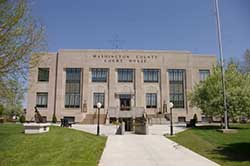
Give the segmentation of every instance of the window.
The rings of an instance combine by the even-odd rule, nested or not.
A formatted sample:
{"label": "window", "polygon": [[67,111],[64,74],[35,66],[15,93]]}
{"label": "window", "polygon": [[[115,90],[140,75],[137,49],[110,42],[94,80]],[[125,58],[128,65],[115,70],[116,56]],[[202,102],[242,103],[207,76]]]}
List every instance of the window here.
{"label": "window", "polygon": [[69,122],[74,123],[75,121],[75,117],[69,116],[64,116],[63,119],[67,120]]}
{"label": "window", "polygon": [[133,82],[133,69],[118,69],[118,82]]}
{"label": "window", "polygon": [[157,69],[144,69],[144,82],[158,82],[159,72],[159,70]]}
{"label": "window", "polygon": [[178,122],[186,122],[186,117],[179,116],[178,118]]}
{"label": "window", "polygon": [[80,106],[80,88],[81,70],[80,68],[67,68],[66,71],[66,82],[65,99],[65,108],[79,108]]}
{"label": "window", "polygon": [[48,82],[49,80],[49,68],[38,68],[38,81],[44,82]]}
{"label": "window", "polygon": [[104,94],[105,93],[94,93],[93,98],[93,107],[96,108],[97,108],[97,104],[99,101],[102,105],[101,108],[104,108],[104,102],[105,104],[104,100],[105,102],[104,97],[105,99]]}
{"label": "window", "polygon": [[48,98],[48,93],[46,92],[39,92],[37,93],[36,102],[36,106],[39,107],[47,108]]}
{"label": "window", "polygon": [[199,70],[200,81],[204,81],[210,74],[210,71],[208,70]]}
{"label": "window", "polygon": [[146,108],[157,108],[157,94],[155,93],[147,93],[146,96]]}
{"label": "window", "polygon": [[131,95],[127,94],[121,94],[119,95],[120,101],[120,110],[130,110],[131,108]]}
{"label": "window", "polygon": [[173,102],[174,106],[174,108],[184,108],[184,86],[185,74],[185,70],[181,69],[169,69],[168,72],[169,72],[169,76],[170,92],[170,102]]}
{"label": "window", "polygon": [[92,82],[105,82],[107,81],[108,69],[104,68],[93,68],[92,71]]}

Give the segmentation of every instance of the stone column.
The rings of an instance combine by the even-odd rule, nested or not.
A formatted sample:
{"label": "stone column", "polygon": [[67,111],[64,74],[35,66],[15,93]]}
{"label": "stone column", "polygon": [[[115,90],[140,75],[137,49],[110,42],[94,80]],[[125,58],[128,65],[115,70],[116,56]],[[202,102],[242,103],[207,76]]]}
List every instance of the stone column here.
{"label": "stone column", "polygon": [[82,86],[83,84],[82,91],[82,102],[83,104],[85,100],[86,101],[87,107],[86,106],[87,110],[87,114],[88,113],[90,112],[92,103],[89,101],[91,101],[90,99],[91,95],[91,91],[89,87],[90,75],[90,68],[86,67],[84,68],[83,69],[83,79],[82,79],[83,81]]}
{"label": "stone column", "polygon": [[163,112],[163,108],[164,100],[166,104],[167,103],[169,102],[169,85],[168,76],[167,78],[168,73],[166,68],[162,68],[161,71],[161,83],[160,81],[161,87],[160,85],[161,89],[161,112]]}
{"label": "stone column", "polygon": [[108,88],[108,107],[115,107],[117,106],[115,100],[115,86],[114,86],[116,83],[116,69],[114,67],[110,67],[109,69]]}
{"label": "stone column", "polygon": [[184,103],[186,110],[187,115],[189,111],[189,105],[187,97],[187,92],[191,90],[192,89],[193,81],[192,83],[193,79],[192,76],[196,74],[198,74],[193,71],[192,70],[191,68],[187,68],[186,71],[186,73],[184,83],[184,97],[185,103]]}
{"label": "stone column", "polygon": [[144,97],[143,99],[144,94],[143,89],[143,83],[142,70],[141,68],[137,68],[135,71],[135,79],[136,77],[135,84],[135,96],[136,94],[135,99],[136,100],[135,103],[136,103],[135,107],[143,107],[143,103]]}

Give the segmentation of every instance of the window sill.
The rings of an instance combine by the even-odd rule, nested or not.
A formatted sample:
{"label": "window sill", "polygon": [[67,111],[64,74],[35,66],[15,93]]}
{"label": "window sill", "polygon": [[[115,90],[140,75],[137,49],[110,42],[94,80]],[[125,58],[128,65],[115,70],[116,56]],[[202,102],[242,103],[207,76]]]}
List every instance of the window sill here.
{"label": "window sill", "polygon": [[159,83],[159,81],[144,81],[144,83]]}
{"label": "window sill", "polygon": [[47,110],[49,108],[47,107],[42,107],[36,106],[39,112],[39,110]]}
{"label": "window sill", "polygon": [[38,84],[48,84],[50,82],[48,81],[37,81]]}
{"label": "window sill", "polygon": [[118,81],[118,83],[133,83],[133,81]]}
{"label": "window sill", "polygon": [[69,109],[73,110],[74,108],[74,110],[77,109],[82,109],[79,107],[72,108],[68,107],[64,107],[64,109]]}

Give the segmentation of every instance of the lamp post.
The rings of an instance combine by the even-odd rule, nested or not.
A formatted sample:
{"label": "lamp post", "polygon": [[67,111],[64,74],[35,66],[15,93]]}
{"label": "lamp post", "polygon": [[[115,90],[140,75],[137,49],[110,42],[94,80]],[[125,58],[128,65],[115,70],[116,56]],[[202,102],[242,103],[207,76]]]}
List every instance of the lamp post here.
{"label": "lamp post", "polygon": [[170,135],[173,135],[173,126],[172,113],[172,109],[174,105],[171,101],[169,104],[170,110]]}
{"label": "lamp post", "polygon": [[219,47],[220,59],[221,75],[222,86],[223,94],[224,113],[224,118],[225,128],[227,131],[228,127],[228,118],[227,103],[226,96],[225,79],[225,73],[224,64],[223,49],[222,45],[221,30],[221,26],[219,12],[219,5],[218,0],[215,0],[216,16],[217,30],[217,34]]}
{"label": "lamp post", "polygon": [[102,105],[99,101],[97,104],[97,108],[98,112],[97,110],[98,115],[97,128],[97,136],[99,136],[100,132],[100,109]]}

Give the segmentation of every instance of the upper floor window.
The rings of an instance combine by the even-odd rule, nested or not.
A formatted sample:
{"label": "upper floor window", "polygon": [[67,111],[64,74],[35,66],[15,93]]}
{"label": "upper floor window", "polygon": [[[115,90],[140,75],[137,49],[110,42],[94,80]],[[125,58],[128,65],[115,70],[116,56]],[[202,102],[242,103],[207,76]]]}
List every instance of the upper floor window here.
{"label": "upper floor window", "polygon": [[48,93],[46,92],[38,92],[36,96],[36,106],[39,107],[47,108],[48,102]]}
{"label": "upper floor window", "polygon": [[94,93],[93,96],[93,107],[96,108],[97,108],[97,104],[99,101],[102,105],[101,106],[101,108],[104,108],[105,100],[105,94],[103,93]]}
{"label": "upper floor window", "polygon": [[49,68],[38,68],[38,81],[47,82],[49,81]]}
{"label": "upper floor window", "polygon": [[158,82],[159,76],[159,70],[157,69],[144,69],[144,82]]}
{"label": "upper floor window", "polygon": [[118,82],[133,82],[133,69],[118,69]]}
{"label": "upper floor window", "polygon": [[200,81],[204,81],[210,74],[210,70],[199,70],[199,73]]}
{"label": "upper floor window", "polygon": [[155,93],[147,93],[146,96],[146,108],[157,108],[157,94]]}
{"label": "upper floor window", "polygon": [[169,69],[168,71],[169,75],[169,79],[170,93],[170,103],[171,101],[174,105],[174,108],[184,108],[184,88],[185,74],[185,70],[183,69]]}
{"label": "upper floor window", "polygon": [[104,68],[92,68],[92,82],[106,82],[107,80],[108,73],[108,69]]}
{"label": "upper floor window", "polygon": [[80,91],[81,69],[79,68],[67,68],[66,71],[66,78],[65,101],[65,108],[79,108],[80,106]]}

